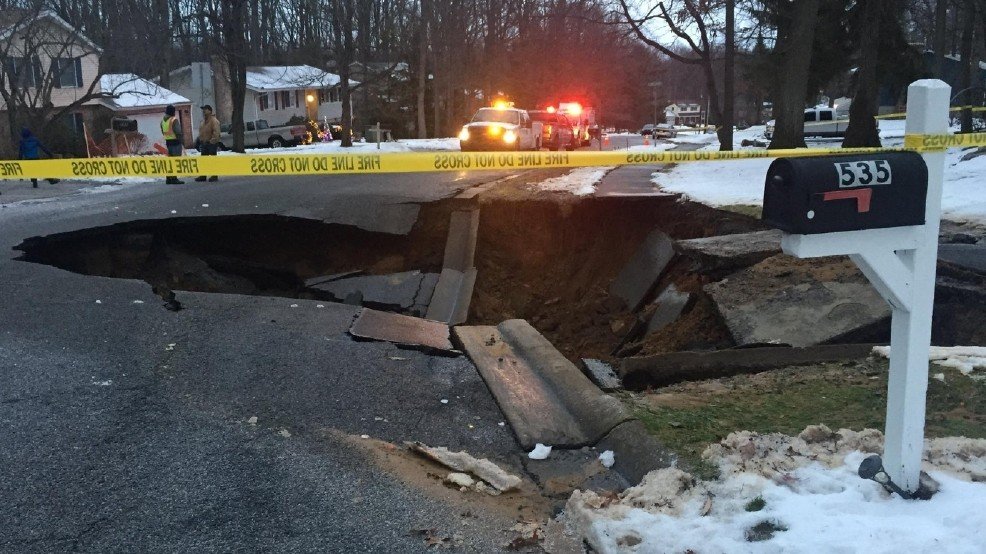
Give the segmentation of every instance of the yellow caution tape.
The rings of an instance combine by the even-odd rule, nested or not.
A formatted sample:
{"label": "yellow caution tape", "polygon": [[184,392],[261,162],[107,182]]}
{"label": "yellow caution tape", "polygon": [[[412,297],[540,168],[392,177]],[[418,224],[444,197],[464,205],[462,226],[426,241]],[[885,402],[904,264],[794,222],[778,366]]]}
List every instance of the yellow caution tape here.
{"label": "yellow caution tape", "polygon": [[986,133],[969,133],[967,134],[916,135],[905,135],[904,148],[908,150],[921,151],[940,151],[952,148],[977,147],[986,146]]}
{"label": "yellow caution tape", "polygon": [[0,179],[49,178],[164,177],[169,176],[186,177],[204,175],[233,176],[266,176],[425,172],[534,169],[653,164],[788,157],[835,155],[897,151],[901,149],[877,148],[857,148],[853,149],[809,149],[714,151],[589,151],[564,153],[548,152],[457,152],[358,154],[238,155],[169,157],[135,157],[14,161],[0,161]]}
{"label": "yellow caution tape", "polygon": [[491,170],[515,170],[678,163],[769,158],[806,157],[905,151],[938,151],[955,147],[986,146],[986,132],[972,134],[906,135],[904,148],[859,148],[835,149],[813,148],[773,150],[747,149],[726,152],[705,150],[693,151],[603,151],[559,152],[454,152],[279,154],[165,157],[136,157],[0,161],[0,179],[51,178],[73,179],[139,177],[163,178],[167,176],[190,177],[205,175],[232,176],[265,176],[398,173]]}

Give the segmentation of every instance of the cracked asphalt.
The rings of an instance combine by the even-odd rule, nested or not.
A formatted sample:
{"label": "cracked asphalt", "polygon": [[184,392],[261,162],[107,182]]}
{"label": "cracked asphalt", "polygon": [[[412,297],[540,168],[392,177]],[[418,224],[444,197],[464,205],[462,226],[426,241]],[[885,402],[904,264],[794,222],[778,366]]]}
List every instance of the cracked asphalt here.
{"label": "cracked asphalt", "polygon": [[11,552],[139,551],[286,551],[419,552],[428,548],[413,529],[436,528],[439,534],[460,533],[463,550],[482,552],[502,550],[515,519],[493,511],[472,514],[466,533],[460,508],[430,496],[377,467],[350,442],[361,435],[398,443],[409,440],[450,447],[520,468],[517,444],[486,387],[468,359],[434,357],[382,343],[352,341],[345,332],[356,310],[351,306],[303,300],[176,291],[184,311],[167,312],[145,282],[88,276],[15,260],[14,246],[29,237],[151,218],[273,213],[356,225],[374,231],[405,232],[417,217],[417,203],[440,199],[503,175],[454,174],[222,180],[216,184],[191,183],[173,187],[152,183],[5,204],[0,210],[0,508],[0,550]]}

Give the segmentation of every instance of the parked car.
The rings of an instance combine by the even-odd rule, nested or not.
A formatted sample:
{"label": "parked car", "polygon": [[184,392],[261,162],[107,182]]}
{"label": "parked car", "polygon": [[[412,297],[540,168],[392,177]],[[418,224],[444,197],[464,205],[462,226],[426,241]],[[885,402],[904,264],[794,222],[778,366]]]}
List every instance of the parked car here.
{"label": "parked car", "polygon": [[666,124],[658,124],[654,125],[651,131],[651,136],[654,138],[674,138],[677,136],[678,130],[673,126]]}
{"label": "parked car", "polygon": [[646,124],[640,129],[639,134],[643,136],[651,136],[656,126],[655,124]]}
{"label": "parked car", "polygon": [[[307,128],[303,125],[290,125],[271,127],[265,119],[245,121],[244,146],[248,148],[267,146],[274,148],[286,146],[292,146],[302,143],[307,135]],[[219,149],[226,150],[233,145],[233,138],[230,125],[223,125],[221,131]]]}
{"label": "parked car", "polygon": [[[804,114],[804,137],[839,137],[844,136],[849,123],[848,115],[833,108],[821,107],[805,109]],[[772,139],[775,126],[775,119],[767,122],[764,134],[765,138]]]}
{"label": "parked car", "polygon": [[460,147],[462,151],[511,150],[538,150],[541,145],[541,123],[533,121],[527,111],[509,106],[499,106],[479,109],[468,124],[463,127],[459,134]]}
{"label": "parked car", "polygon": [[557,113],[541,110],[530,110],[528,113],[533,121],[542,123],[541,145],[551,150],[572,150],[576,148],[574,130],[566,117]]}

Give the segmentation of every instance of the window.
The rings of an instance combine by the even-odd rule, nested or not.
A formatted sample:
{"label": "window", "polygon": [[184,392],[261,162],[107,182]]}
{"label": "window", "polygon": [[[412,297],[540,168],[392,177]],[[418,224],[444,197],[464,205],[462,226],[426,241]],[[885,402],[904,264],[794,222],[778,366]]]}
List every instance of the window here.
{"label": "window", "polygon": [[251,121],[245,123],[246,131],[255,131],[255,123]]}
{"label": "window", "polygon": [[63,125],[77,136],[83,136],[85,132],[83,114],[78,112],[70,113],[63,115],[61,121]]}
{"label": "window", "polygon": [[280,91],[280,103],[282,109],[289,108],[293,106],[292,101],[294,95],[293,95],[291,91]]}
{"label": "window", "polygon": [[83,85],[81,63],[81,58],[52,58],[53,87],[58,88],[81,88]]}
{"label": "window", "polygon": [[42,79],[42,73],[39,59],[35,57],[32,64],[28,64],[28,58],[24,57],[8,57],[6,60],[6,70],[11,82],[19,88],[34,88]]}
{"label": "window", "polygon": [[809,111],[804,113],[804,121],[807,122],[812,122],[817,121],[817,113],[813,111]]}
{"label": "window", "polygon": [[270,109],[270,99],[268,93],[262,93],[257,96],[258,105],[259,111],[265,111]]}
{"label": "window", "polygon": [[833,119],[833,112],[831,111],[825,110],[827,111],[823,111],[819,112],[820,120],[823,121],[832,121]]}

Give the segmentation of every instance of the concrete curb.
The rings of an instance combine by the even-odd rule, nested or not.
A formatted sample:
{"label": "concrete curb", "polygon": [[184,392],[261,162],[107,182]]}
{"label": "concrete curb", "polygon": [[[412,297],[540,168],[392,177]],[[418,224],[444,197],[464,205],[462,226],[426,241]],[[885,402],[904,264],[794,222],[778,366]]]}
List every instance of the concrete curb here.
{"label": "concrete curb", "polygon": [[454,327],[453,332],[458,342],[476,366],[510,424],[522,448],[530,450],[538,443],[566,449],[594,445],[597,450],[614,450],[616,463],[613,468],[634,485],[649,471],[671,465],[676,456],[649,434],[645,428],[618,399],[604,393],[525,320],[508,320],[497,326]]}
{"label": "concrete curb", "polygon": [[425,316],[429,320],[440,321],[450,325],[457,325],[466,322],[477,275],[477,270],[472,268],[464,272],[448,268],[444,268],[440,275]]}

